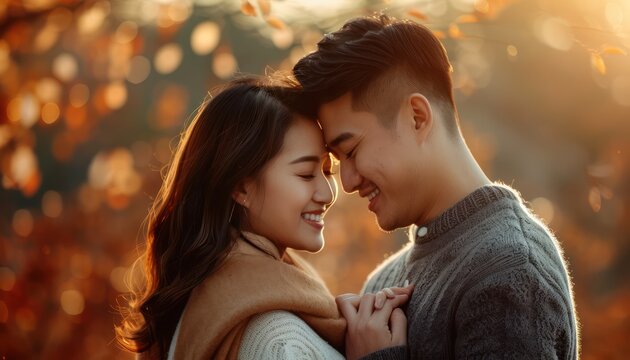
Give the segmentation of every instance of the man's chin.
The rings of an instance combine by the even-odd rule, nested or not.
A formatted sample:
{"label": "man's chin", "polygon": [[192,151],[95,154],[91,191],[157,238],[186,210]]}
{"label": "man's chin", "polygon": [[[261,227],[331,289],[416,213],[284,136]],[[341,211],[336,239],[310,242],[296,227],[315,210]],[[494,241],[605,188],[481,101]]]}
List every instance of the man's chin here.
{"label": "man's chin", "polygon": [[383,218],[376,215],[377,224],[378,226],[382,231],[389,232],[393,231],[399,228],[401,226],[399,226],[394,222],[389,219],[383,219]]}

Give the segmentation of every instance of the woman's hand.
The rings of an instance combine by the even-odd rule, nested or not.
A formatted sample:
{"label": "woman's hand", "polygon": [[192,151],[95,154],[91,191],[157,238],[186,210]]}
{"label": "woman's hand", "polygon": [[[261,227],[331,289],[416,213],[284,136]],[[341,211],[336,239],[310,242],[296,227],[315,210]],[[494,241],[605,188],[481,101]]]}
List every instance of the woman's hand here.
{"label": "woman's hand", "polygon": [[368,293],[363,295],[349,294],[340,295],[336,299],[339,310],[346,319],[348,324],[346,336],[346,358],[354,360],[381,349],[401,345],[406,345],[407,337],[407,320],[405,314],[399,307],[408,301],[413,290],[413,285],[402,288],[390,288],[384,289],[375,294]]}

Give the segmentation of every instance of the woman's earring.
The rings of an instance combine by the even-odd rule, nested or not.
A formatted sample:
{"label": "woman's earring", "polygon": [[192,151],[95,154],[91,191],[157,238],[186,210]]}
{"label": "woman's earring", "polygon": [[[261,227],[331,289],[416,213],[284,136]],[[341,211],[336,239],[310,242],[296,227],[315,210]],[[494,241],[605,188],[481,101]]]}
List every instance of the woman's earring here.
{"label": "woman's earring", "polygon": [[232,218],[236,202],[233,202],[233,203],[230,214],[229,218],[228,223],[231,223]]}

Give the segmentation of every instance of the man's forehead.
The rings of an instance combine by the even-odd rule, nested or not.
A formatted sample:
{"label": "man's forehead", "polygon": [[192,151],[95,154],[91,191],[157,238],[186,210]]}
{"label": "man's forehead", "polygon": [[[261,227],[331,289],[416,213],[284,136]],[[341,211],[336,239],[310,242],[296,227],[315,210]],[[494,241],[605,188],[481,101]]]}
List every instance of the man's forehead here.
{"label": "man's forehead", "polygon": [[332,140],[342,132],[344,128],[348,128],[344,124],[343,117],[338,118],[324,117],[320,117],[318,120],[320,127],[321,128],[326,145],[329,145]]}
{"label": "man's forehead", "polygon": [[339,113],[345,113],[352,112],[352,95],[350,92],[330,101],[323,104],[319,107],[319,116],[325,118],[329,117],[333,117]]}

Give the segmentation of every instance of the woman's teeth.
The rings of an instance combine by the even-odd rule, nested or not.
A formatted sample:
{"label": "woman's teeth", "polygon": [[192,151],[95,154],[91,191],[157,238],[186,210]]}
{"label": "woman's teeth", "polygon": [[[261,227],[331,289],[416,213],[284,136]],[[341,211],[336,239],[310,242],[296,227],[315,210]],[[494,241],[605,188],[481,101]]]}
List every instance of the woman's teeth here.
{"label": "woman's teeth", "polygon": [[321,223],[323,223],[323,218],[321,214],[317,215],[313,214],[302,214],[302,217],[307,220],[316,222]]}
{"label": "woman's teeth", "polygon": [[370,201],[380,193],[380,191],[378,188],[376,189],[367,196],[369,201]]}

